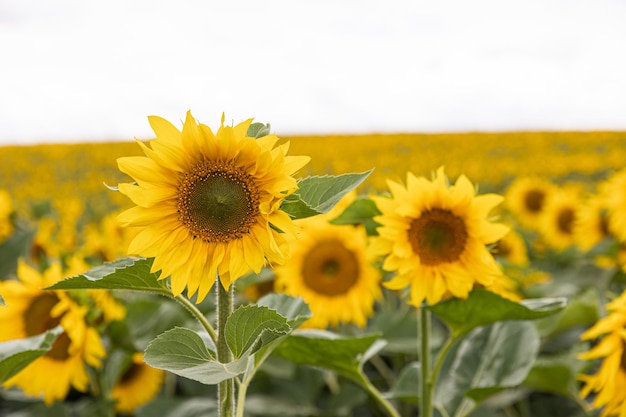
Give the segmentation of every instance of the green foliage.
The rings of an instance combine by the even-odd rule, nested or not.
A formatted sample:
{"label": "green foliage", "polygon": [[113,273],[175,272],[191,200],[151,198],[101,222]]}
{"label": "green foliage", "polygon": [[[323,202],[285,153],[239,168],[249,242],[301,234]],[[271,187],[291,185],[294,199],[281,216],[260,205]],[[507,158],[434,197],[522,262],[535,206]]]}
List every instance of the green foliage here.
{"label": "green foliage", "polygon": [[479,289],[471,292],[466,300],[455,298],[426,307],[435,314],[449,326],[454,338],[461,336],[478,327],[506,320],[534,320],[552,315],[565,307],[566,300],[562,298],[526,300],[522,303],[517,303],[506,299],[494,293]]}
{"label": "green foliage", "polygon": [[0,383],[2,383],[16,374],[38,358],[42,356],[49,351],[53,343],[62,332],[62,328],[57,327],[40,335],[34,336],[27,338],[8,341],[0,343]]}
{"label": "green foliage", "polygon": [[17,265],[18,258],[25,256],[31,246],[35,231],[24,228],[17,228],[13,233],[13,234],[0,244],[0,280],[14,275]]}
{"label": "green foliage", "polygon": [[367,231],[368,235],[376,235],[376,228],[380,225],[372,219],[374,217],[381,214],[373,200],[362,197],[356,199],[337,217],[330,221],[330,223],[339,225],[358,224],[364,224]]}
{"label": "green foliage", "polygon": [[270,123],[266,124],[255,122],[250,125],[247,132],[246,136],[253,138],[258,138],[269,135],[271,128]]}
{"label": "green foliage", "polygon": [[164,281],[158,281],[159,273],[149,272],[152,264],[152,259],[136,258],[124,258],[119,260],[101,265],[79,275],[67,278],[47,288],[51,290],[94,289],[124,290],[150,292],[171,295],[171,291],[165,286]]}
{"label": "green foliage", "polygon": [[280,209],[288,214],[294,219],[304,218],[327,212],[333,208],[341,198],[361,184],[373,171],[373,169],[362,173],[355,173],[339,175],[311,176],[298,181],[298,190],[283,201]]}
{"label": "green foliage", "polygon": [[287,323],[287,319],[279,314],[275,311],[263,306],[249,305],[239,307],[229,318],[225,327],[225,334],[226,340],[231,351],[236,359],[240,358],[246,352],[252,354],[265,345],[280,337],[289,333],[291,328]]}

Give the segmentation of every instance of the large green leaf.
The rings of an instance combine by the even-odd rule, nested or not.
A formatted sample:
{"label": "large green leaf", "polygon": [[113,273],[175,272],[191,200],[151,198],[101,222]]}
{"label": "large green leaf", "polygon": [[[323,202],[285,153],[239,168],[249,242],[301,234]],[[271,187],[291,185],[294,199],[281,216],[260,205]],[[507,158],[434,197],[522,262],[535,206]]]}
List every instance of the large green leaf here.
{"label": "large green leaf", "polygon": [[167,289],[163,281],[158,281],[159,272],[155,273],[149,272],[152,264],[152,259],[138,258],[123,258],[94,268],[82,274],[67,278],[47,288],[53,290],[90,289],[129,290],[157,293],[167,295],[171,295],[171,291]]}
{"label": "large green leaf", "polygon": [[302,297],[294,297],[284,294],[270,293],[258,300],[257,305],[261,306],[265,306],[276,311],[287,319],[287,322],[292,329],[296,328],[305,321],[310,318],[312,314],[310,309]]}
{"label": "large green leaf", "polygon": [[476,329],[461,339],[448,354],[441,369],[435,391],[435,403],[446,410],[449,415],[466,415],[475,404],[504,389],[521,385],[534,364],[539,348],[540,341],[538,333],[529,321],[505,321]]}
{"label": "large green leaf", "polygon": [[0,384],[13,376],[23,369],[32,362],[49,351],[52,345],[59,335],[63,332],[62,328],[59,326],[42,334],[23,339],[12,340],[0,343]]}
{"label": "large green leaf", "polygon": [[295,363],[324,368],[334,371],[361,384],[365,382],[366,378],[362,371],[363,364],[384,347],[385,342],[376,335],[370,335],[358,337],[342,337],[332,332],[317,330],[305,330],[289,336],[276,348],[275,353],[282,357]]}
{"label": "large green leaf", "polygon": [[295,219],[308,217],[327,212],[334,207],[341,198],[359,185],[370,175],[373,169],[362,173],[352,173],[335,176],[330,175],[320,176],[312,176],[301,179],[298,183],[298,190],[283,201],[281,209]]}
{"label": "large green leaf", "polygon": [[563,298],[550,298],[526,300],[520,303],[509,300],[489,291],[479,289],[471,292],[466,300],[454,298],[428,307],[434,314],[448,325],[454,338],[458,337],[478,327],[506,320],[532,320],[542,318],[556,313],[565,307],[567,301]]}
{"label": "large green leaf", "polygon": [[150,366],[168,371],[180,376],[206,384],[217,384],[222,381],[233,378],[244,372],[247,365],[248,355],[235,361],[227,363],[220,363],[215,358],[215,354],[208,349],[204,340],[195,332],[189,329],[177,327],[160,335],[149,344],[145,352],[145,361]]}
{"label": "large green leaf", "polygon": [[244,305],[235,310],[228,318],[224,329],[226,341],[235,359],[240,358],[243,354],[247,352],[251,354],[280,337],[289,333],[291,329],[287,323],[287,319],[281,315],[265,306],[249,305]]}

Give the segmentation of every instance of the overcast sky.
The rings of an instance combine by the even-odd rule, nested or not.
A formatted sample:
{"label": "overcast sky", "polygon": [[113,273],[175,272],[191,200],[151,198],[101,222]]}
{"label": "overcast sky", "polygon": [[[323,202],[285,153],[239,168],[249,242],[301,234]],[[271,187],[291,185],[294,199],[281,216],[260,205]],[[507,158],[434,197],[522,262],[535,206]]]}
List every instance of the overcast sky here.
{"label": "overcast sky", "polygon": [[626,2],[622,0],[379,0],[221,0],[105,0],[0,0],[0,143],[28,143],[146,139],[152,136],[146,116],[161,115],[178,125],[189,108],[198,120],[216,128],[224,111],[228,120],[237,122],[251,117],[270,124],[278,135],[336,133],[626,129]]}

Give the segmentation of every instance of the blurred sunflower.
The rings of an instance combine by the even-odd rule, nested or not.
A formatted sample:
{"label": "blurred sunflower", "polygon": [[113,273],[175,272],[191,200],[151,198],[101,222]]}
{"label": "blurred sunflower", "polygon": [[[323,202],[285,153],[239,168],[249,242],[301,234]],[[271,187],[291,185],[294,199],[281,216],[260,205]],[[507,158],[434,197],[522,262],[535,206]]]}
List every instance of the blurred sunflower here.
{"label": "blurred sunflower", "polygon": [[605,193],[601,192],[599,194],[593,195],[584,200],[578,208],[575,217],[573,227],[573,233],[575,242],[582,250],[587,251],[589,250],[605,239],[609,238],[611,235],[608,224],[608,214]]}
{"label": "blurred sunflower", "polygon": [[7,239],[13,232],[13,223],[11,217],[14,211],[13,202],[10,194],[6,190],[0,189],[0,243]]}
{"label": "blurred sunflower", "polygon": [[609,229],[619,241],[626,242],[626,168],[610,176],[605,193],[607,197],[606,203],[608,211],[609,221]]}
{"label": "blurred sunflower", "polygon": [[87,325],[85,318],[89,312],[87,307],[79,305],[63,291],[47,291],[40,289],[51,285],[62,279],[62,272],[59,264],[54,264],[42,274],[20,261],[17,270],[19,280],[4,281],[0,282],[0,291],[7,306],[0,308],[0,341],[23,338],[38,335],[59,325],[65,330],[57,339],[48,353],[34,361],[19,373],[3,383],[6,388],[17,386],[30,396],[41,396],[48,405],[65,398],[71,387],[83,392],[88,389],[89,379],[85,363],[93,367],[99,367],[102,359],[106,354],[97,331]]}
{"label": "blurred sunflower", "polygon": [[539,230],[548,246],[558,250],[564,250],[576,243],[574,232],[574,225],[578,210],[581,204],[581,199],[578,190],[570,188],[562,187],[553,193],[542,211],[539,221]]}
{"label": "blurred sunflower", "polygon": [[583,398],[595,393],[592,405],[596,408],[604,408],[600,416],[617,416],[622,417],[626,416],[626,370],[626,291],[617,298],[607,305],[608,315],[600,320],[593,326],[581,335],[581,340],[590,340],[603,336],[600,342],[586,352],[579,354],[579,359],[588,360],[601,359],[601,364],[596,374],[592,375],[578,375],[583,382],[581,393]]}
{"label": "blurred sunflower", "polygon": [[364,226],[334,225],[328,222],[335,212],[301,220],[296,223],[300,227],[301,233],[297,240],[291,237],[292,257],[285,265],[275,267],[276,278],[275,285],[276,290],[290,295],[302,297],[308,304],[312,312],[312,316],[303,327],[319,328],[334,327],[341,323],[353,323],[360,327],[365,327],[368,317],[372,315],[374,302],[381,297],[380,281],[381,277],[379,272],[372,264],[374,259],[366,253],[367,237]]}
{"label": "blurred sunflower", "polygon": [[466,298],[476,283],[486,287],[490,286],[496,278],[503,274],[487,246],[500,240],[510,229],[506,226],[488,221],[487,217],[492,209],[502,201],[502,197],[493,193],[475,197],[475,189],[469,180],[462,174],[453,186],[448,186],[443,167],[438,169],[433,181],[408,173],[406,187],[393,181],[387,181],[393,198],[373,197],[382,214],[373,219],[383,226],[377,228],[379,236],[372,239],[371,251],[375,254],[386,256],[383,265],[384,270],[397,272],[393,279],[383,284],[390,289],[400,289],[410,286],[410,304],[418,306],[426,299],[429,304],[436,304],[448,293],[455,297]]}
{"label": "blurred sunflower", "polygon": [[285,236],[296,231],[287,213],[280,210],[280,204],[285,197],[297,190],[296,180],[291,176],[310,160],[304,156],[287,156],[288,143],[275,147],[279,137],[269,135],[257,139],[246,136],[252,118],[233,127],[221,125],[215,135],[207,125],[197,124],[189,111],[181,132],[169,122],[159,117],[150,117],[149,121],[157,138],[148,145],[138,142],[147,156],[118,158],[119,169],[135,179],[136,183],[119,184],[119,191],[138,205],[123,212],[118,217],[122,226],[139,228],[139,232],[130,243],[127,253],[155,259],[151,271],[161,271],[161,279],[171,276],[172,293],[179,295],[186,287],[189,298],[197,293],[197,302],[202,301],[213,285],[217,273],[224,288],[228,289],[232,282],[251,270],[258,273],[266,261],[275,264],[284,263],[288,253]]}
{"label": "blurred sunflower", "polygon": [[115,409],[117,412],[131,414],[139,407],[147,403],[156,397],[160,390],[165,377],[165,372],[149,366],[144,362],[142,353],[134,353],[128,367],[122,374],[120,379],[114,387],[111,395],[112,399],[116,401]]}
{"label": "blurred sunflower", "polygon": [[527,246],[522,236],[515,230],[511,229],[503,238],[498,241],[492,251],[495,257],[506,262],[507,263],[518,266],[527,266],[529,262]]}
{"label": "blurred sunflower", "polygon": [[542,212],[544,207],[555,188],[553,184],[543,179],[535,177],[522,177],[515,180],[508,188],[505,194],[505,204],[522,226],[532,230],[537,230],[539,218]]}

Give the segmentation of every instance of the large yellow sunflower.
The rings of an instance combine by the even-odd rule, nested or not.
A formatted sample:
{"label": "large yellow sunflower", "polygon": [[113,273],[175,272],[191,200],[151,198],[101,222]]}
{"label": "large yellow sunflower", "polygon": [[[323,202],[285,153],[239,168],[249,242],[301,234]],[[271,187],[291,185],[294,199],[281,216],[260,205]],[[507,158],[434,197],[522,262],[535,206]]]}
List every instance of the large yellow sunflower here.
{"label": "large yellow sunflower", "polygon": [[581,390],[581,396],[585,397],[595,392],[593,403],[594,408],[604,408],[601,417],[612,416],[626,417],[626,362],[626,291],[616,299],[607,305],[608,315],[600,320],[593,326],[581,335],[582,340],[589,340],[602,337],[601,341],[588,351],[579,355],[579,359],[588,360],[602,359],[599,370],[593,375],[579,375],[584,384]]}
{"label": "large yellow sunflower", "polygon": [[365,327],[368,318],[373,314],[374,303],[381,295],[379,271],[373,266],[374,259],[367,254],[367,236],[363,226],[333,225],[327,221],[333,214],[325,216],[318,216],[298,221],[301,233],[297,240],[292,241],[292,258],[282,266],[275,267],[276,278],[275,285],[276,290],[290,295],[303,297],[312,311],[312,316],[303,327],[324,328],[342,323],[353,323],[360,327]]}
{"label": "large yellow sunflower", "polygon": [[505,195],[505,204],[522,226],[532,230],[538,229],[539,225],[539,218],[548,200],[555,189],[555,185],[544,179],[536,177],[520,177],[513,182],[508,188]]}
{"label": "large yellow sunflower", "polygon": [[227,289],[233,281],[251,270],[258,272],[267,261],[276,264],[283,263],[288,254],[285,235],[296,232],[290,217],[279,209],[283,199],[297,189],[296,180],[291,176],[311,159],[304,156],[287,156],[288,143],[277,146],[278,137],[271,135],[256,139],[246,136],[252,118],[233,127],[221,125],[215,135],[207,125],[197,124],[189,111],[181,132],[169,122],[159,117],[150,117],[149,121],[157,138],[148,145],[138,142],[147,156],[118,158],[119,169],[134,178],[136,184],[124,183],[119,185],[119,190],[138,205],[120,214],[119,219],[123,226],[137,227],[139,231],[129,245],[128,254],[154,258],[152,272],[161,271],[161,279],[171,276],[171,284],[174,295],[180,294],[186,286],[189,297],[197,293],[197,302],[202,301],[214,283],[217,272],[223,286]]}
{"label": "large yellow sunflower", "polygon": [[164,380],[165,372],[149,366],[144,362],[142,353],[135,353],[132,357],[131,363],[122,375],[119,381],[114,387],[111,396],[116,402],[115,408],[117,412],[132,414],[139,407],[154,399],[159,392]]}
{"label": "large yellow sunflower", "polygon": [[406,187],[393,181],[387,181],[393,198],[373,197],[382,214],[373,218],[382,226],[377,229],[380,236],[372,239],[371,251],[378,255],[386,255],[382,269],[398,272],[393,279],[384,284],[391,289],[400,289],[410,286],[410,304],[418,306],[426,299],[429,304],[436,304],[448,293],[455,297],[466,298],[476,283],[488,288],[502,272],[485,245],[498,242],[510,229],[502,224],[490,222],[487,218],[490,211],[502,201],[502,197],[494,194],[475,196],[475,189],[469,180],[462,174],[453,186],[448,186],[443,167],[438,169],[433,181],[408,173]]}
{"label": "large yellow sunflower", "polygon": [[20,261],[17,270],[19,280],[4,281],[0,282],[0,291],[6,303],[5,307],[0,308],[0,342],[28,337],[42,333],[61,324],[64,331],[52,346],[51,350],[4,383],[4,387],[18,386],[28,395],[42,397],[48,405],[55,401],[64,399],[71,387],[83,392],[87,390],[89,381],[85,364],[99,368],[101,359],[105,356],[105,351],[97,331],[87,325],[85,318],[89,308],[79,305],[63,291],[45,291],[41,289],[59,281],[63,276],[60,265],[54,264],[42,274]]}
{"label": "large yellow sunflower", "polygon": [[619,241],[626,242],[626,169],[624,169],[614,174],[609,178],[606,193],[607,198],[606,202],[608,211],[609,221],[608,225],[610,230]]}

